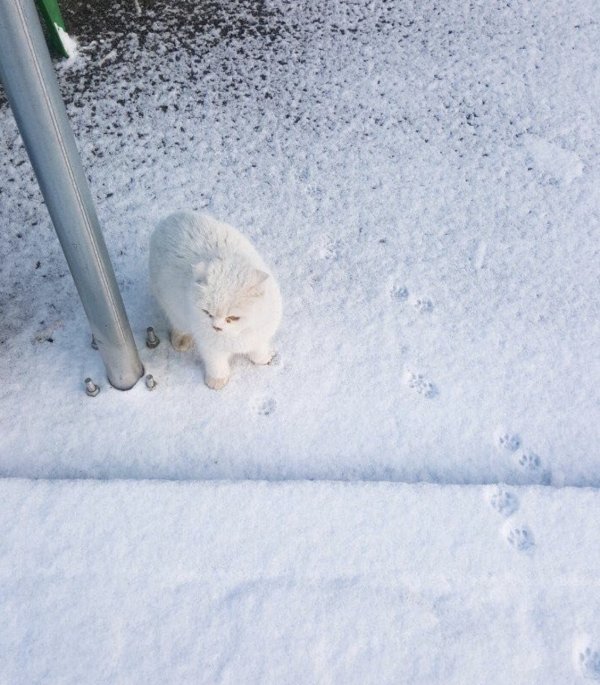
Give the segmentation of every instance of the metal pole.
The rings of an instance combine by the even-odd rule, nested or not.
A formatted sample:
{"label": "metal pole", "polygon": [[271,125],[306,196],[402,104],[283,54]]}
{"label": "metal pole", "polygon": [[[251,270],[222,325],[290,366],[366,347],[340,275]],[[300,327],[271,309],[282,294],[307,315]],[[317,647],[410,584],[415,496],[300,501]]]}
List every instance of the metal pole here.
{"label": "metal pole", "polygon": [[93,201],[60,93],[57,80],[44,38],[33,0],[0,0],[0,76],[54,225],[107,371],[108,379],[114,387],[124,390],[131,388],[144,373],[100,228]]}

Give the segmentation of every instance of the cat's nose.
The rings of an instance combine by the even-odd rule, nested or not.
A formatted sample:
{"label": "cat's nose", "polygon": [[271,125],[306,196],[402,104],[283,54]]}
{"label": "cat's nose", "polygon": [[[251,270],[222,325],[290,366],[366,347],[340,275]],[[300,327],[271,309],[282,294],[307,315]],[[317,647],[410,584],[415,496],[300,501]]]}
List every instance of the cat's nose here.
{"label": "cat's nose", "polygon": [[222,330],[222,328],[218,327],[214,325],[213,324],[213,329],[218,332],[221,332]]}

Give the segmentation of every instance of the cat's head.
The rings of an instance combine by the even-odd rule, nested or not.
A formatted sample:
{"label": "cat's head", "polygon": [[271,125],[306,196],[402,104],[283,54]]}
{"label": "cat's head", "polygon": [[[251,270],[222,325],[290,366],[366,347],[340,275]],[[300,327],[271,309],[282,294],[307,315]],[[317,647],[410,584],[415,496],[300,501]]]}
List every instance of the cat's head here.
{"label": "cat's head", "polygon": [[203,327],[210,328],[217,334],[231,337],[235,337],[252,325],[256,304],[264,295],[264,283],[269,278],[268,274],[251,266],[243,259],[229,258],[197,263],[193,268],[194,304],[196,316]]}

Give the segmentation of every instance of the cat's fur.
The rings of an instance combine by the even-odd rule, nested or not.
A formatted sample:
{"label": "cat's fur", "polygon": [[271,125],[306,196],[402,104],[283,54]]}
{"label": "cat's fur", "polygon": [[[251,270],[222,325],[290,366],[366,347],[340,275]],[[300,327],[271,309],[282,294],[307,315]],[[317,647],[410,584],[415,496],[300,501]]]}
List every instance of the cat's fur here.
{"label": "cat's fur", "polygon": [[183,351],[195,345],[204,365],[205,382],[210,388],[220,389],[228,382],[230,375],[230,359],[235,354],[245,354],[255,364],[269,364],[273,355],[271,340],[281,321],[282,307],[280,291],[274,276],[247,238],[234,228],[209,216],[187,211],[170,215],[157,225],[150,239],[150,279],[153,292],[169,321],[171,342],[175,349]]}

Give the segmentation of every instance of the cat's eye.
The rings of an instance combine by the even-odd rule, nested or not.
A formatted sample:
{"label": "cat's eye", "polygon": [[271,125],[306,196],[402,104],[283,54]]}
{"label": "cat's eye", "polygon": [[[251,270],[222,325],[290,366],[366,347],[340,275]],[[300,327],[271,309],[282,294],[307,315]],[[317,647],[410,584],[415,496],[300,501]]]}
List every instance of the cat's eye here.
{"label": "cat's eye", "polygon": [[202,310],[205,314],[211,318],[213,318],[212,316],[207,310],[203,309]]}
{"label": "cat's eye", "polygon": [[241,318],[237,316],[230,316],[226,318],[226,322],[229,323],[237,321]]}

